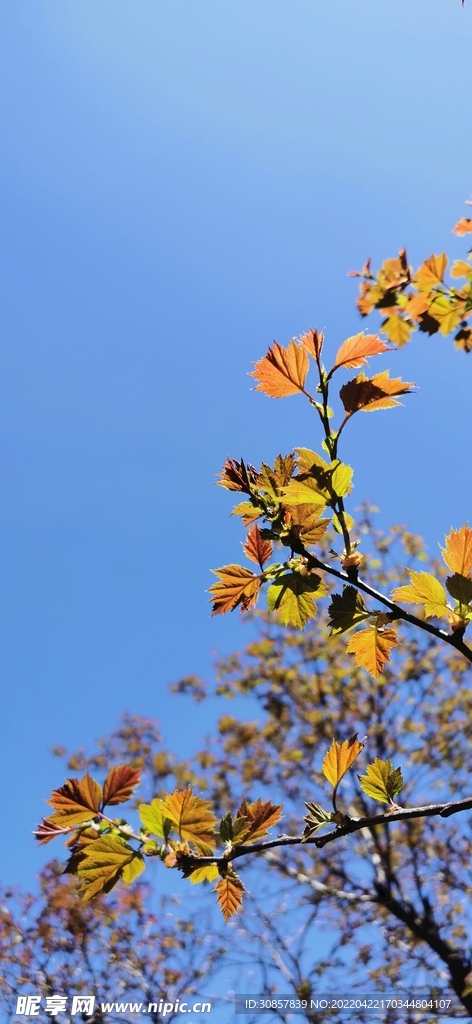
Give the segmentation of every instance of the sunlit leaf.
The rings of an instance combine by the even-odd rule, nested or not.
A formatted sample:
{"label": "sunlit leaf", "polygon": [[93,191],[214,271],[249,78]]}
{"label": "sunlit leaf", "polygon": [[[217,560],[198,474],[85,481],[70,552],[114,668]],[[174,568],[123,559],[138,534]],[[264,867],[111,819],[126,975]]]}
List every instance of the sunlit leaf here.
{"label": "sunlit leaf", "polygon": [[392,803],[395,796],[399,793],[403,786],[403,780],[401,767],[393,769],[392,764],[390,759],[384,760],[376,757],[374,761],[368,765],[364,776],[358,776],[361,787],[364,793],[368,796],[380,802],[387,803]]}
{"label": "sunlit leaf", "polygon": [[324,596],[327,592],[326,586],[317,575],[303,576],[294,572],[285,574],[272,583],[267,592],[267,605],[269,612],[278,611],[281,620],[284,625],[291,625],[302,629],[308,620],[316,616],[316,604],[315,599]]}
{"label": "sunlit leaf", "polygon": [[410,584],[396,588],[392,593],[393,600],[403,603],[423,604],[425,617],[447,617],[449,610],[447,603],[447,595],[441,583],[432,575],[426,572],[409,570]]}
{"label": "sunlit leaf", "polygon": [[77,868],[77,873],[81,880],[80,896],[87,901],[104,892],[109,892],[122,876],[124,881],[132,881],[144,868],[144,860],[121,836],[105,835],[90,844],[83,850]]}
{"label": "sunlit leaf", "polygon": [[453,265],[450,272],[452,278],[460,278],[469,277],[472,273],[472,265],[464,260],[457,260]]}
{"label": "sunlit leaf", "polygon": [[151,833],[159,838],[163,839],[167,838],[170,824],[170,820],[166,818],[163,812],[163,802],[155,797],[150,804],[141,804],[138,809],[141,822]]}
{"label": "sunlit leaf", "polygon": [[229,873],[219,880],[214,890],[217,894],[217,900],[226,922],[236,913],[241,909],[243,896],[246,891],[242,881],[235,873]]}
{"label": "sunlit leaf", "polygon": [[333,738],[332,744],[323,761],[322,770],[325,777],[332,786],[335,791],[343,777],[344,777],[364,747],[364,743],[359,742],[356,734],[346,740],[340,743]]}
{"label": "sunlit leaf", "polygon": [[388,345],[383,342],[378,335],[367,335],[362,332],[345,340],[337,352],[334,365],[330,373],[330,377],[336,369],[342,367],[346,369],[351,369],[366,365],[369,357],[385,352],[390,350]]}
{"label": "sunlit leaf", "polygon": [[211,865],[204,865],[201,867],[197,868],[188,875],[189,879],[192,884],[200,883],[206,881],[212,882],[218,878],[219,872],[216,863]]}
{"label": "sunlit leaf", "polygon": [[317,832],[323,826],[332,822],[334,813],[325,811],[319,804],[311,802],[306,802],[306,806],[309,812],[309,814],[303,818],[306,823],[303,833],[303,840],[305,841]]}
{"label": "sunlit leaf", "polygon": [[260,798],[254,802],[248,803],[247,799],[244,798],[236,814],[234,821],[235,826],[239,818],[242,817],[248,830],[244,838],[244,843],[252,843],[268,834],[268,832],[280,819],[282,812],[282,805],[274,805],[270,800],[264,802]]}
{"label": "sunlit leaf", "polygon": [[276,341],[266,356],[254,364],[256,368],[250,374],[259,382],[254,390],[260,391],[273,398],[283,398],[303,391],[305,382],[309,367],[309,360],[304,347],[291,340],[287,348],[280,346]]}
{"label": "sunlit leaf", "polygon": [[68,779],[64,785],[52,793],[51,798],[47,801],[56,811],[47,819],[55,824],[63,827],[78,824],[94,818],[101,808],[102,796],[102,788],[87,772],[82,779],[72,778]]}
{"label": "sunlit leaf", "polygon": [[162,801],[162,811],[165,817],[172,821],[179,833],[180,839],[192,842],[199,851],[208,855],[215,849],[215,826],[218,822],[211,809],[211,801],[205,800],[195,795],[191,789],[177,790]]}
{"label": "sunlit leaf", "polygon": [[141,771],[128,764],[124,764],[112,768],[104,782],[103,791],[102,806],[113,805],[117,805],[129,800],[135,788],[139,784]]}
{"label": "sunlit leaf", "polygon": [[399,378],[390,378],[387,370],[369,379],[362,373],[344,385],[339,392],[346,412],[350,415],[354,414],[357,410],[368,411],[390,408],[402,404],[395,399],[401,395],[408,394],[415,385],[411,382],[404,382]]}
{"label": "sunlit leaf", "polygon": [[240,515],[245,526],[249,525],[258,519],[262,514],[262,509],[248,501],[238,503],[231,512],[231,516]]}
{"label": "sunlit leaf", "polygon": [[[414,328],[413,324],[409,321],[398,315],[391,315],[382,322],[382,329],[392,343],[401,348],[409,341]],[[413,315],[408,308],[409,316]]]}
{"label": "sunlit leaf", "polygon": [[255,524],[249,532],[247,536],[246,541],[243,545],[243,549],[247,557],[254,562],[259,565],[262,571],[266,562],[270,559],[273,549],[273,545],[270,540],[263,540],[258,526]]}
{"label": "sunlit leaf", "polygon": [[438,256],[433,254],[423,263],[414,276],[414,283],[420,291],[429,291],[436,286],[442,283],[444,278],[444,274],[448,264],[446,253],[442,253]]}
{"label": "sunlit leaf", "polygon": [[441,549],[445,563],[453,573],[458,573],[464,576],[468,576],[472,570],[472,531],[466,522],[462,527],[457,530],[451,529],[450,533],[445,537],[445,547]]}
{"label": "sunlit leaf", "polygon": [[261,579],[246,568],[238,565],[232,564],[213,571],[215,575],[219,576],[220,580],[209,589],[213,602],[212,615],[228,612],[240,606],[242,611],[247,611],[256,604],[261,584]]}
{"label": "sunlit leaf", "polygon": [[245,464],[243,460],[239,461],[227,458],[224,466],[220,474],[220,478],[216,483],[226,489],[250,494],[257,475],[254,467]]}
{"label": "sunlit leaf", "polygon": [[298,537],[306,548],[312,547],[320,541],[327,531],[329,524],[329,520],[320,517],[325,506],[323,505],[318,506],[303,503],[295,506],[285,506],[289,519],[288,525],[292,536],[294,535]]}
{"label": "sunlit leaf", "polygon": [[454,233],[461,237],[468,233],[472,232],[472,219],[464,217],[458,221],[453,229]]}
{"label": "sunlit leaf", "polygon": [[332,636],[343,633],[367,618],[371,614],[366,607],[362,596],[356,588],[351,586],[344,586],[342,594],[333,594],[331,598],[331,603],[328,608],[330,632]]}
{"label": "sunlit leaf", "polygon": [[324,338],[323,332],[316,330],[310,328],[306,334],[302,335],[299,339],[299,343],[307,352],[310,355],[317,361],[320,359]]}
{"label": "sunlit leaf", "polygon": [[362,629],[351,635],[347,647],[347,651],[354,654],[359,667],[364,667],[375,679],[382,671],[384,664],[390,660],[391,652],[400,642],[395,631],[387,627],[379,628],[376,624]]}

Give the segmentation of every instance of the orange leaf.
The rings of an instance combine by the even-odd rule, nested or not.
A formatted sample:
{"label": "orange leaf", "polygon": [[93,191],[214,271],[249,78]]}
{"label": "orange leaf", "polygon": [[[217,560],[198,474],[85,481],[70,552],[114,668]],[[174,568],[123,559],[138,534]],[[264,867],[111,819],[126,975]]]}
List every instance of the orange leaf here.
{"label": "orange leaf", "polygon": [[215,838],[214,827],[217,821],[211,809],[211,802],[194,795],[191,789],[187,788],[167,796],[162,802],[161,808],[163,816],[171,821],[177,829],[181,839],[193,842],[197,849],[206,855],[210,855],[215,846]]}
{"label": "orange leaf", "polygon": [[367,358],[390,350],[389,346],[382,341],[378,335],[367,335],[362,332],[345,340],[339,349],[336,356],[335,363],[329,375],[330,377],[338,367],[343,367],[347,369],[357,368],[363,365],[367,365]]}
{"label": "orange leaf", "polygon": [[130,799],[134,789],[138,784],[140,780],[140,770],[134,768],[129,763],[112,768],[104,782],[102,806],[111,805],[116,805],[125,802]]}
{"label": "orange leaf", "polygon": [[305,348],[291,340],[287,348],[282,347],[276,341],[265,357],[255,364],[255,370],[249,374],[259,382],[254,390],[263,392],[271,398],[283,398],[303,391],[305,382],[309,367],[309,362]]}
{"label": "orange leaf", "polygon": [[248,804],[246,798],[244,798],[236,814],[236,818],[243,817],[247,818],[248,830],[244,836],[244,843],[256,841],[266,835],[270,828],[274,826],[280,819],[282,811],[282,805],[275,805],[268,801],[264,802],[260,799]]}
{"label": "orange leaf", "polygon": [[47,819],[57,825],[64,827],[82,823],[95,817],[101,808],[102,787],[87,773],[82,780],[75,778],[68,779],[62,787],[54,791],[47,802],[54,808],[56,812]]}
{"label": "orange leaf", "polygon": [[382,329],[389,339],[392,342],[399,347],[403,347],[409,340],[414,328],[410,320],[406,320],[396,313],[387,318],[382,324]]}
{"label": "orange leaf", "polygon": [[347,647],[348,653],[354,653],[358,666],[366,668],[375,679],[382,672],[383,666],[389,660],[392,649],[400,643],[395,631],[390,628],[379,628],[375,625],[358,631],[350,637]]}
{"label": "orange leaf", "polygon": [[463,236],[468,233],[472,232],[472,219],[470,218],[462,217],[453,229],[453,233],[455,233],[459,236]]}
{"label": "orange leaf", "polygon": [[217,894],[217,900],[226,922],[236,913],[241,909],[243,895],[246,891],[241,879],[237,875],[228,873],[225,877],[219,880],[214,890]]}
{"label": "orange leaf", "polygon": [[451,529],[450,533],[445,537],[445,548],[441,548],[444,560],[449,569],[454,573],[458,573],[463,576],[468,576],[472,569],[472,532],[467,523],[457,530]]}
{"label": "orange leaf", "polygon": [[336,790],[340,782],[352,765],[363,748],[365,744],[358,741],[356,733],[351,738],[340,743],[333,739],[331,746],[323,761],[322,770],[325,777],[332,786]]}
{"label": "orange leaf", "polygon": [[273,550],[273,546],[270,540],[263,540],[260,533],[259,527],[255,524],[247,535],[246,541],[243,545],[243,550],[248,558],[260,566],[261,570],[263,570],[264,565],[271,556]]}
{"label": "orange leaf", "polygon": [[243,492],[251,495],[251,489],[256,479],[257,475],[255,470],[251,465],[246,466],[243,460],[239,462],[228,457],[220,474],[220,478],[216,483],[226,489]]}
{"label": "orange leaf", "polygon": [[425,294],[425,292],[421,293],[409,295],[407,304],[404,311],[410,318],[415,319],[427,311],[429,307],[432,298],[431,293]]}
{"label": "orange leaf", "polygon": [[323,332],[319,332],[310,328],[308,332],[299,338],[299,343],[306,351],[310,355],[318,362],[320,358],[324,340],[324,336]]}
{"label": "orange leaf", "polygon": [[369,379],[362,373],[346,384],[340,390],[340,396],[347,414],[352,415],[358,410],[371,411],[393,407],[402,404],[393,397],[409,393],[414,386],[414,382],[404,382],[399,378],[390,378],[388,371],[384,371]]}
{"label": "orange leaf", "polygon": [[225,613],[234,609],[240,605],[242,612],[247,611],[256,604],[261,584],[261,579],[246,568],[238,565],[232,564],[213,571],[215,575],[219,576],[220,580],[209,588],[209,592],[212,596],[213,602],[212,615]]}
{"label": "orange leaf", "polygon": [[431,291],[432,288],[443,282],[444,274],[448,264],[446,253],[442,253],[438,256],[432,254],[422,265],[416,273],[414,277],[414,282],[420,291]]}

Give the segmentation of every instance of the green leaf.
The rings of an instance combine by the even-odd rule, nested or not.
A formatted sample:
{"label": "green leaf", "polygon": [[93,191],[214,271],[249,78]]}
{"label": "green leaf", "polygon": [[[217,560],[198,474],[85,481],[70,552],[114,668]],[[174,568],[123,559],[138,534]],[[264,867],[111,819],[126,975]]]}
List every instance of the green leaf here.
{"label": "green leaf", "polygon": [[126,884],[130,884],[142,873],[145,868],[145,862],[140,853],[136,853],[134,857],[123,867],[121,878]]}
{"label": "green leaf", "polygon": [[[349,532],[353,529],[355,525],[355,521],[349,513],[345,512],[343,514],[344,520],[346,527]],[[332,524],[337,533],[342,534],[342,528],[340,520],[337,514],[335,513],[332,519]]]}
{"label": "green leaf", "polygon": [[144,864],[143,858],[120,836],[106,835],[92,842],[81,850],[81,856],[77,868],[77,873],[81,880],[80,896],[87,901],[103,892],[107,892],[114,887],[121,877],[128,882],[143,870]]}
{"label": "green leaf", "polygon": [[219,871],[216,863],[211,865],[204,865],[201,867],[197,868],[188,876],[192,885],[206,881],[213,881],[217,879],[219,875]]}
{"label": "green leaf", "polygon": [[304,819],[306,823],[303,833],[303,841],[305,841],[313,835],[323,826],[332,822],[333,818],[333,812],[326,812],[319,804],[311,802],[305,802],[309,813]]}
{"label": "green leaf", "polygon": [[284,625],[292,625],[299,628],[303,628],[308,620],[316,616],[316,604],[314,597],[326,596],[327,590],[326,586],[318,575],[303,576],[298,573],[286,573],[270,586],[267,593],[267,605],[270,612],[279,611],[281,620]]}
{"label": "green leaf", "polygon": [[338,635],[350,629],[369,617],[370,613],[366,607],[363,598],[357,589],[351,586],[344,586],[342,594],[332,594],[332,599],[328,609],[330,631],[331,635]]}
{"label": "green leaf", "polygon": [[141,822],[152,834],[162,839],[167,839],[172,823],[164,816],[162,808],[162,801],[155,797],[150,804],[141,804],[138,809]]}
{"label": "green leaf", "polygon": [[393,803],[393,798],[399,793],[403,786],[403,780],[401,767],[393,769],[391,759],[383,760],[377,757],[372,763],[367,766],[366,772],[366,776],[358,776],[361,787],[364,793],[377,801],[385,803]]}

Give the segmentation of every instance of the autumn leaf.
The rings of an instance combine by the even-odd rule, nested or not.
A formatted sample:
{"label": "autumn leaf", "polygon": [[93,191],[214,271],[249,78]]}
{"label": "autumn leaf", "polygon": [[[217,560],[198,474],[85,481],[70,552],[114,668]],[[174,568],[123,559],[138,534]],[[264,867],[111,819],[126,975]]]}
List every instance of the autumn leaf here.
{"label": "autumn leaf", "polygon": [[254,364],[256,369],[249,374],[259,382],[254,390],[261,391],[272,398],[283,398],[304,391],[304,386],[309,367],[309,361],[304,347],[299,345],[292,339],[286,349],[275,341],[266,356]]}
{"label": "autumn leaf", "polygon": [[299,339],[299,343],[306,351],[313,358],[319,363],[324,340],[323,332],[316,330],[310,328],[306,334],[302,335]]}
{"label": "autumn leaf", "polygon": [[242,881],[235,873],[229,873],[224,877],[219,880],[214,890],[217,894],[217,900],[226,922],[236,913],[241,909],[243,896],[246,891]]}
{"label": "autumn leaf", "polygon": [[217,482],[218,485],[230,490],[251,494],[253,486],[257,476],[256,470],[251,466],[245,464],[243,459],[239,462],[228,457],[220,474],[220,478]]}
{"label": "autumn leaf", "polygon": [[462,527],[457,530],[451,529],[450,533],[445,537],[445,547],[441,549],[444,561],[449,569],[454,573],[458,573],[464,576],[468,576],[472,570],[472,531],[466,522]]}
{"label": "autumn leaf", "polygon": [[239,839],[239,842],[252,843],[266,835],[270,829],[279,821],[282,811],[282,805],[278,805],[272,804],[270,800],[265,802],[259,798],[255,802],[248,803],[245,797],[243,800],[236,814],[234,825],[236,825],[239,817],[244,819],[247,830],[243,840]]}
{"label": "autumn leaf", "polygon": [[326,586],[317,575],[303,576],[298,573],[283,573],[269,588],[267,594],[267,605],[269,612],[278,611],[283,625],[290,625],[303,629],[307,621],[316,616],[316,606],[315,597],[323,597],[327,592]]}
{"label": "autumn leaf", "polygon": [[387,370],[367,379],[363,372],[340,388],[340,396],[347,414],[352,415],[357,411],[371,411],[389,408],[403,404],[395,400],[398,396],[409,393],[414,386],[414,382],[404,382],[399,378],[390,378]]}
{"label": "autumn leaf", "polygon": [[237,515],[241,516],[244,526],[248,526],[259,518],[263,514],[263,510],[258,506],[248,501],[239,503],[232,509],[231,516]]}
{"label": "autumn leaf", "polygon": [[327,531],[329,524],[329,519],[319,518],[325,506],[321,506],[306,504],[301,504],[294,506],[285,506],[288,519],[285,520],[284,525],[285,529],[289,529],[289,536],[299,538],[306,548],[312,547],[320,541]]}
{"label": "autumn leaf", "polygon": [[87,773],[82,780],[75,778],[68,779],[62,787],[54,791],[47,802],[55,809],[55,813],[50,816],[48,820],[62,827],[77,825],[94,818],[100,812],[102,797],[102,787]]}
{"label": "autumn leaf", "polygon": [[365,776],[358,776],[361,787],[364,793],[368,796],[380,802],[393,804],[393,798],[399,793],[403,786],[403,780],[401,767],[393,769],[392,764],[390,759],[384,760],[376,757],[374,761],[370,764],[367,767]]}
{"label": "autumn leaf", "polygon": [[[399,347],[402,347],[409,341],[414,328],[412,323],[395,314],[388,317],[382,322],[382,329],[392,343]],[[413,314],[408,308],[408,313],[412,316]]]}
{"label": "autumn leaf", "polygon": [[262,572],[264,565],[272,555],[273,545],[270,540],[263,540],[259,528],[257,524],[252,527],[247,536],[246,541],[243,545],[243,550],[248,558],[260,566]]}
{"label": "autumn leaf", "polygon": [[256,604],[261,584],[261,578],[242,566],[232,564],[213,571],[215,575],[220,576],[220,581],[214,584],[209,589],[213,602],[212,615],[226,613],[241,605],[241,611],[247,611]]}
{"label": "autumn leaf", "polygon": [[458,573],[454,573],[454,575],[446,578],[446,587],[452,598],[464,605],[468,605],[472,600],[472,577],[466,577]]}
{"label": "autumn leaf", "polygon": [[215,881],[219,874],[218,868],[216,864],[204,865],[201,867],[197,868],[187,876],[192,884],[200,883],[206,881]]}
{"label": "autumn leaf", "polygon": [[83,849],[77,868],[77,874],[81,880],[80,894],[84,900],[88,901],[100,894],[111,890],[121,878],[129,885],[144,869],[145,865],[143,857],[138,853],[120,836],[106,835],[101,837]]}
{"label": "autumn leaf", "polygon": [[315,834],[323,826],[332,822],[334,813],[325,811],[319,804],[312,802],[306,802],[306,806],[309,812],[309,814],[303,818],[306,823],[303,833],[303,841],[305,841]]}
{"label": "autumn leaf", "polygon": [[414,276],[413,282],[420,291],[429,291],[436,286],[442,284],[444,278],[444,274],[448,264],[446,253],[442,253],[438,256],[432,255],[423,263]]}
{"label": "autumn leaf", "polygon": [[284,456],[280,455],[275,459],[273,468],[263,462],[257,478],[257,487],[264,492],[276,503],[277,503],[284,488],[288,483],[293,473],[295,466],[295,460],[293,455]]}
{"label": "autumn leaf", "polygon": [[211,801],[205,800],[195,795],[191,789],[178,790],[166,797],[161,806],[163,815],[171,821],[176,827],[182,840],[187,840],[193,843],[198,851],[209,856],[215,847],[215,834],[214,829],[217,821],[211,809]]}
{"label": "autumn leaf", "polygon": [[385,352],[390,350],[389,346],[382,341],[378,335],[367,335],[362,332],[345,340],[337,352],[334,365],[329,374],[328,379],[332,376],[336,369],[342,367],[346,369],[351,369],[366,365],[369,357]]}
{"label": "autumn leaf", "polygon": [[359,742],[356,734],[341,743],[333,739],[332,744],[323,761],[322,768],[323,773],[328,782],[333,786],[334,796],[341,781],[348,771],[364,747],[364,743]]}
{"label": "autumn leaf", "polygon": [[342,594],[333,594],[328,610],[330,631],[330,635],[337,635],[343,633],[367,618],[371,614],[365,606],[363,598],[357,589],[351,586],[344,586]]}
{"label": "autumn leaf", "polygon": [[150,833],[162,839],[166,839],[170,829],[171,823],[170,819],[163,814],[163,801],[155,797],[150,804],[141,804],[138,809],[141,822]]}
{"label": "autumn leaf", "polygon": [[439,325],[439,330],[445,337],[461,322],[464,310],[464,306],[450,301],[445,295],[439,294],[433,300],[429,308],[429,314]]}
{"label": "autumn leaf", "polygon": [[59,836],[64,836],[70,832],[70,828],[75,826],[63,827],[59,826],[49,819],[43,818],[42,821],[32,833],[39,843],[41,845],[45,845],[53,839]]}
{"label": "autumn leaf", "polygon": [[379,628],[376,624],[360,630],[350,637],[347,647],[347,651],[354,654],[358,666],[366,668],[375,679],[382,671],[385,663],[390,660],[391,650],[400,643],[396,633],[393,629],[385,627]]}
{"label": "autumn leaf", "polygon": [[441,583],[432,575],[426,572],[409,570],[410,584],[396,588],[392,593],[393,600],[406,603],[423,604],[425,617],[447,617],[450,610],[447,604],[447,595]]}
{"label": "autumn leaf", "polygon": [[450,274],[452,278],[468,278],[472,273],[472,265],[464,260],[457,260],[453,265],[451,269]]}
{"label": "autumn leaf", "polygon": [[109,805],[117,805],[130,799],[134,789],[139,784],[140,778],[140,770],[132,767],[132,765],[124,764],[112,768],[105,780],[103,788],[102,807]]}
{"label": "autumn leaf", "polygon": [[458,221],[453,229],[453,233],[455,233],[460,237],[461,237],[468,233],[472,232],[472,219],[464,217]]}
{"label": "autumn leaf", "polygon": [[344,497],[351,491],[353,471],[352,467],[336,459],[329,463],[316,453],[309,449],[296,448],[299,473],[289,481],[288,485],[284,490],[284,501],[290,504],[310,504],[331,503],[338,497]]}

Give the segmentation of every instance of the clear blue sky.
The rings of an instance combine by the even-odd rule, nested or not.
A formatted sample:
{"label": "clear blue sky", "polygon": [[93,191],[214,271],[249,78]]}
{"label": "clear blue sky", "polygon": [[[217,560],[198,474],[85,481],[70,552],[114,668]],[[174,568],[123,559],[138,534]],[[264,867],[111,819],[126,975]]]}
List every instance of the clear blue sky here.
{"label": "clear blue sky", "polygon": [[[238,559],[240,530],[228,516],[231,504],[212,481],[227,454],[256,462],[299,444],[316,443],[316,425],[297,398],[280,404],[251,393],[247,372],[275,337],[281,344],[310,326],[325,326],[332,348],[360,328],[354,305],[356,285],[344,275],[370,255],[378,261],[406,244],[413,263],[446,247],[459,258],[467,246],[449,233],[472,192],[469,71],[472,46],[472,5],[453,0],[357,0],[356,4],[316,0],[219,2],[94,0],[1,1],[1,89],[2,317],[0,423],[1,477],[1,632],[3,820],[15,821],[17,848],[2,852],[4,880],[31,886],[42,858],[27,835],[44,810],[41,801],[61,778],[47,751],[53,743],[84,744],[114,728],[123,709],[159,717],[171,743],[191,746],[205,729],[204,711],[168,698],[167,683],[190,671],[208,674],[215,653],[240,647],[250,635],[235,616],[210,620],[205,592],[211,581],[208,569]],[[453,351],[451,340],[421,338],[390,360],[391,370],[422,385],[401,410],[359,418],[343,453],[356,464],[355,504],[367,496],[381,506],[383,522],[403,520],[426,534],[430,547],[471,515],[469,454],[472,359]]]}

